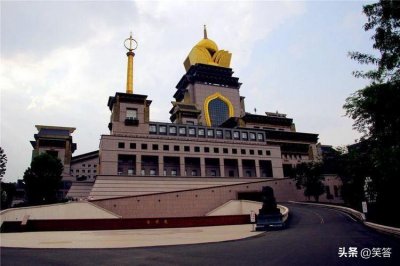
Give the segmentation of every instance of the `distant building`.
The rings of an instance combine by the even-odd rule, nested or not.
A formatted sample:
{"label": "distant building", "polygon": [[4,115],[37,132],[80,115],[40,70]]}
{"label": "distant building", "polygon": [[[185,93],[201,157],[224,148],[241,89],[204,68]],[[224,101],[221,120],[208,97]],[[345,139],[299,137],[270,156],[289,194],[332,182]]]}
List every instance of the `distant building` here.
{"label": "distant building", "polygon": [[98,150],[91,152],[72,157],[71,162],[71,175],[76,178],[71,188],[70,188],[66,197],[70,199],[86,199],[88,198],[94,183],[98,174],[99,164],[99,151]]}
{"label": "distant building", "polygon": [[87,153],[72,157],[71,162],[70,174],[74,177],[76,181],[85,181],[94,182],[96,178],[98,173],[99,163],[99,150]]}
{"label": "distant building", "polygon": [[33,148],[32,155],[32,159],[38,155],[42,153],[47,153],[56,157],[60,159],[60,160],[63,165],[62,182],[61,187],[59,191],[58,198],[64,198],[74,180],[70,173],[71,165],[71,161],[72,153],[76,150],[77,146],[73,141],[71,135],[76,129],[71,127],[50,126],[40,125],[36,125],[38,133],[34,135],[34,140],[30,142]]}
{"label": "distant building", "polygon": [[76,143],[73,143],[71,134],[75,131],[75,128],[70,127],[50,126],[40,125],[36,125],[38,133],[34,135],[35,140],[30,142],[33,148],[32,154],[32,158],[40,154],[45,152],[56,157],[60,159],[63,165],[64,169],[63,173],[63,177],[71,180],[70,170],[72,153],[76,150],[77,146]]}

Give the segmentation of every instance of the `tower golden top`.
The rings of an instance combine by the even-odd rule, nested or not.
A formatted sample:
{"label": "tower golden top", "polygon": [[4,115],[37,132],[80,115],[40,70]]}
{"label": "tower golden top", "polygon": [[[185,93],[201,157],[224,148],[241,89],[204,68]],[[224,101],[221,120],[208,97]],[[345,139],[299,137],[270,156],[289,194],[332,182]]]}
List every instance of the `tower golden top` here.
{"label": "tower golden top", "polygon": [[219,50],[216,43],[210,39],[208,39],[206,25],[204,25],[204,38],[201,40],[194,46],[184,62],[184,64],[186,71],[190,68],[190,66],[198,63],[205,64],[213,65],[223,67],[230,67],[230,63],[232,54],[227,51],[223,50]]}

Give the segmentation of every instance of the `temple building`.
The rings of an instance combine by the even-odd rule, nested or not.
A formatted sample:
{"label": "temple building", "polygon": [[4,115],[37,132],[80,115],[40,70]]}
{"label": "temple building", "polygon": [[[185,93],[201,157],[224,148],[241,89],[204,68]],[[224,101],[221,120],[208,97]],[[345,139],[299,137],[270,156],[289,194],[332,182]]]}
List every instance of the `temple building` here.
{"label": "temple building", "polygon": [[317,134],[297,132],[293,120],[286,115],[276,112],[267,112],[263,115],[247,113],[245,109],[245,98],[240,92],[242,85],[234,74],[230,64],[232,54],[225,50],[220,50],[215,42],[208,38],[206,28],[204,28],[204,37],[193,47],[184,61],[185,72],[170,95],[174,98],[170,111],[170,123],[159,122],[150,120],[151,102],[146,95],[135,94],[133,84],[133,69],[134,53],[136,41],[130,36],[125,42],[128,50],[127,83],[125,92],[118,92],[109,97],[107,105],[111,113],[109,124],[110,133],[101,136],[99,150],[71,158],[72,162],[70,175],[76,178],[67,197],[94,200],[104,200],[114,198],[135,196],[250,183],[259,181],[286,180],[294,166],[300,163],[320,160]]}

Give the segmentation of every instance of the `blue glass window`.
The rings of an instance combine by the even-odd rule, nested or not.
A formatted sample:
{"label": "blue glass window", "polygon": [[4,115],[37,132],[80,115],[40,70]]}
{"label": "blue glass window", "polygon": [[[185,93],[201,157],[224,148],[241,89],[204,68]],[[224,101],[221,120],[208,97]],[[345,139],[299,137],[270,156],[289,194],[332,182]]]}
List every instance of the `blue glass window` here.
{"label": "blue glass window", "polygon": [[216,99],[210,101],[208,105],[208,110],[212,126],[219,126],[229,118],[229,108],[227,104],[223,101],[220,99],[216,98]]}

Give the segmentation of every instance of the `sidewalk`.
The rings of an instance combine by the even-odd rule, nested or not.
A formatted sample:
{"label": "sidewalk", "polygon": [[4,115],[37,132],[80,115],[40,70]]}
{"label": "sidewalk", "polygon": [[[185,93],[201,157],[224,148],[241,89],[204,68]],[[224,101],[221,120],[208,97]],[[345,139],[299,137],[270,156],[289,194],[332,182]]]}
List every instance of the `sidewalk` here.
{"label": "sidewalk", "polygon": [[218,226],[208,227],[175,228],[165,229],[147,229],[125,230],[89,231],[68,231],[46,232],[5,233],[0,234],[0,247],[6,247],[35,248],[115,248],[138,247],[177,245],[205,243],[217,242],[241,239],[258,235],[263,232],[252,232],[253,225],[249,224],[243,225]]}

